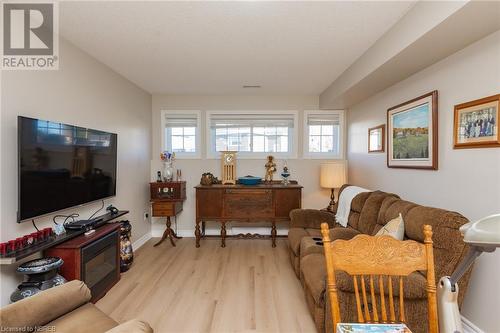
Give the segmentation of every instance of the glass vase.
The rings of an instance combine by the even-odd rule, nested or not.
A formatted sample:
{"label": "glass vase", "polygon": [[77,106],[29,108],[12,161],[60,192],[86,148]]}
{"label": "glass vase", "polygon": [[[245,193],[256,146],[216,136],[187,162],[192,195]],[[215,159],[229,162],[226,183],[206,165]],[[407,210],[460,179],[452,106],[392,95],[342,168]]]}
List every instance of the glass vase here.
{"label": "glass vase", "polygon": [[172,181],[174,177],[174,171],[173,162],[171,161],[164,163],[164,180],[168,182]]}

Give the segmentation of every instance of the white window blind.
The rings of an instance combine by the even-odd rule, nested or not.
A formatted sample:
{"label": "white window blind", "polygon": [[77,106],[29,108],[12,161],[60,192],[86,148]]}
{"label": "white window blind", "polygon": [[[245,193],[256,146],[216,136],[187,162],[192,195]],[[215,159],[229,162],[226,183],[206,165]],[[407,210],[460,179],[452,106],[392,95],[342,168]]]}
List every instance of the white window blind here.
{"label": "white window blind", "polygon": [[200,113],[192,111],[164,111],[163,116],[164,117],[163,121],[165,133],[164,139],[164,149],[175,153],[177,157],[199,157],[200,153],[199,144]]}
{"label": "white window blind", "polygon": [[307,111],[304,116],[305,124],[304,153],[306,156],[314,158],[341,158],[342,152],[343,112],[344,111],[336,111],[327,110],[323,111]]}
{"label": "white window blind", "polygon": [[240,156],[246,156],[250,157],[270,153],[283,156],[293,154],[294,131],[296,118],[296,113],[279,113],[265,112],[239,113],[231,112],[215,113],[209,113],[207,121],[209,126],[209,151],[213,156],[217,156],[220,151],[230,150],[241,152]]}
{"label": "white window blind", "polygon": [[170,127],[197,127],[198,125],[198,118],[197,114],[165,114],[165,125],[167,128]]}

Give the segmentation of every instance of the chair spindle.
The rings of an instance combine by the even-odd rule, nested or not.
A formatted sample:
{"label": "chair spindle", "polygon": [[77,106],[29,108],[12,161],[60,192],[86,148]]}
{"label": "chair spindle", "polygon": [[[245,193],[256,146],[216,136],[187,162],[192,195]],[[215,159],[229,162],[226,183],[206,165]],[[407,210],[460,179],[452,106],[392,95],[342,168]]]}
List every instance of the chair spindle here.
{"label": "chair spindle", "polygon": [[373,275],[370,275],[370,288],[372,305],[373,319],[375,323],[378,323],[379,321],[377,306],[377,302],[375,294],[374,286]]}
{"label": "chair spindle", "polygon": [[365,315],[365,318],[367,322],[371,322],[371,318],[368,306],[367,297],[366,293],[365,280],[364,275],[361,275],[361,283],[363,295],[363,303]]}
{"label": "chair spindle", "polygon": [[396,320],[394,303],[393,296],[393,292],[392,277],[390,276],[388,276],[388,280],[389,298],[390,318],[390,322],[394,323]]}
{"label": "chair spindle", "polygon": [[385,301],[384,288],[383,279],[383,275],[379,275],[379,284],[380,294],[381,308],[381,312],[382,322],[386,323],[387,321],[387,315]]}
{"label": "chair spindle", "polygon": [[360,323],[364,323],[365,322],[362,311],[361,307],[361,303],[360,299],[359,292],[357,277],[356,275],[353,275],[353,280],[355,292],[358,320]]}
{"label": "chair spindle", "polygon": [[400,310],[399,308],[400,314],[400,321],[404,323],[406,322],[405,316],[403,290],[403,277],[401,276],[399,276],[399,292]]}

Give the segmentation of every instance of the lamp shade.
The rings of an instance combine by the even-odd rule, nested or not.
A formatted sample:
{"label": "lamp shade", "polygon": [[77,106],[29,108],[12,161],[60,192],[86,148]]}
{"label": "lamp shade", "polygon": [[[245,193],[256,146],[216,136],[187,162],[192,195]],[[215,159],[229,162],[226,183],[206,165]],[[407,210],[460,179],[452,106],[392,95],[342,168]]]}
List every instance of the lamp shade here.
{"label": "lamp shade", "polygon": [[320,182],[321,187],[326,188],[339,188],[346,183],[346,167],[344,163],[326,163],[322,164],[321,163]]}

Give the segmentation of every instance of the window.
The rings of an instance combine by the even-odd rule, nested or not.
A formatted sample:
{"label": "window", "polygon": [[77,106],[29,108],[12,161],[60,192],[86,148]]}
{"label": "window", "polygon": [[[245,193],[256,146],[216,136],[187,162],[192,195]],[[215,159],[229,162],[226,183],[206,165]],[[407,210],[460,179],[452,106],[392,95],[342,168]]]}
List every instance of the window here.
{"label": "window", "polygon": [[304,116],[304,156],[311,158],[342,158],[343,154],[343,142],[342,138],[343,132],[343,111],[321,110],[316,111],[305,111]]}
{"label": "window", "polygon": [[199,132],[200,124],[200,111],[163,111],[162,115],[164,134],[163,142],[164,142],[163,150],[174,152],[178,158],[198,158],[201,156],[200,151],[200,136]]}
{"label": "window", "polygon": [[227,112],[208,112],[207,124],[208,142],[209,146],[207,150],[209,157],[219,157],[218,152],[229,150],[239,152],[238,156],[245,158],[259,158],[270,153],[277,156],[286,157],[291,157],[295,156],[296,139],[295,126],[297,116],[296,112],[288,111],[268,111],[261,111]]}

